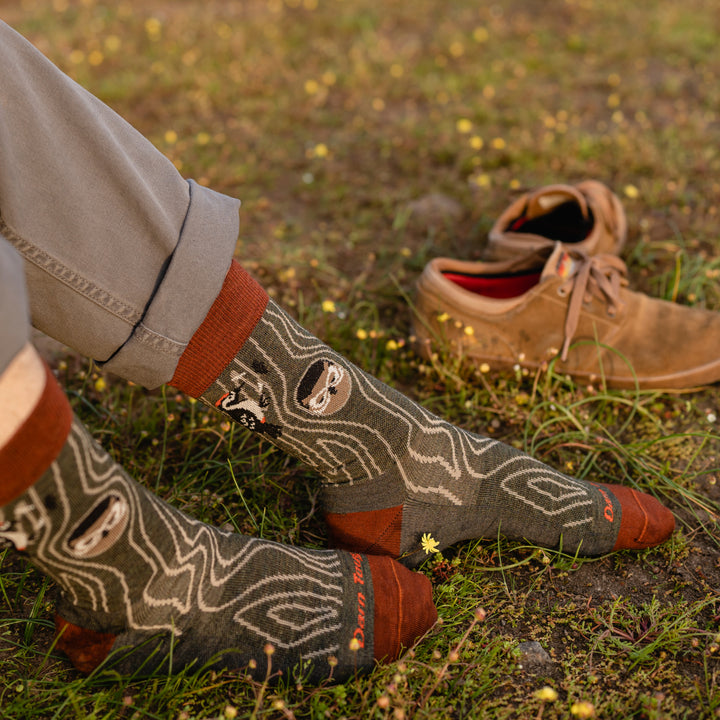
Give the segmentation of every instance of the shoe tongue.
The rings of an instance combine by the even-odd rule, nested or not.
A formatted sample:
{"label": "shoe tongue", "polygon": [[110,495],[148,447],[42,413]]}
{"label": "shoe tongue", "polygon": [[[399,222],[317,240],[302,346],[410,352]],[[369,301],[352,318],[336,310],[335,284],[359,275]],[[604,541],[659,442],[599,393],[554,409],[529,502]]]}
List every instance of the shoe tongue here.
{"label": "shoe tongue", "polygon": [[565,251],[562,244],[558,242],[546,263],[541,275],[541,282],[552,277],[558,277],[564,280],[570,277],[575,273],[578,263],[567,251]]}
{"label": "shoe tongue", "polygon": [[523,216],[528,220],[544,216],[561,204],[572,201],[577,203],[581,209],[582,214],[586,217],[588,213],[587,203],[585,198],[575,187],[568,185],[553,185],[544,188],[538,192],[530,196]]}

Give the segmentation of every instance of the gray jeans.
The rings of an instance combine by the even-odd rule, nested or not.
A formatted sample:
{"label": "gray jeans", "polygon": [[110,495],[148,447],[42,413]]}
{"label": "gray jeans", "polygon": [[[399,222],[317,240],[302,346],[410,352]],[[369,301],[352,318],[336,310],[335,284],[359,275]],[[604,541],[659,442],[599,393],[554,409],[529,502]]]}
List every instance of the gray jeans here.
{"label": "gray jeans", "polygon": [[0,314],[0,373],[28,340],[28,318],[35,327],[127,379],[151,388],[170,381],[180,356],[222,287],[237,242],[239,202],[182,178],[170,161],[113,111],[66,76],[20,35],[0,21]]}

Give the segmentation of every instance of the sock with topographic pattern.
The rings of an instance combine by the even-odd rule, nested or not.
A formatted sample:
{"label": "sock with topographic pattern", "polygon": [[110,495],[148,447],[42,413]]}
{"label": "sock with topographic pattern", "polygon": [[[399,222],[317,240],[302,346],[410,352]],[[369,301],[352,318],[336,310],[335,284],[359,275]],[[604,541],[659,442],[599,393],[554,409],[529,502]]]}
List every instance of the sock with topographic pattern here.
{"label": "sock with topographic pattern", "polygon": [[182,514],[131,479],[93,439],[72,413],[66,397],[34,351],[24,352],[0,378],[0,405],[26,376],[44,384],[34,407],[17,421],[0,446],[0,540],[12,544],[61,587],[57,610],[58,648],[66,652],[77,668],[88,673],[106,659],[121,672],[142,674],[204,667],[245,669],[262,678],[269,669],[287,672],[302,662],[307,664],[303,676],[318,680],[332,675],[336,680],[372,666],[376,659],[393,659],[431,626],[437,618],[429,580],[387,557],[374,557],[337,550],[304,549],[221,531]]}
{"label": "sock with topographic pattern", "polygon": [[429,549],[442,549],[460,540],[503,535],[583,555],[595,555],[618,549],[650,547],[667,539],[674,529],[674,516],[651,496],[617,485],[600,485],[571,478],[501,442],[462,430],[435,416],[405,396],[356,367],[297,324],[253,282],[235,262],[217,299],[181,358],[171,384],[210,405],[304,461],[324,476],[323,490],[327,521],[335,544],[350,550],[401,557],[409,567],[419,563]]}

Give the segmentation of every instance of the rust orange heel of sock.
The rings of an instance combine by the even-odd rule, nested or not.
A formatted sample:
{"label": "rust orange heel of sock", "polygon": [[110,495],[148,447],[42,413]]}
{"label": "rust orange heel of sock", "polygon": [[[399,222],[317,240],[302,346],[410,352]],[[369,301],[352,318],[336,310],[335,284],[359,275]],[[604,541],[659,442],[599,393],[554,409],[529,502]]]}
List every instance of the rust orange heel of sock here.
{"label": "rust orange heel of sock", "polygon": [[77,669],[84,673],[89,674],[108,656],[116,637],[114,634],[101,632],[85,629],[64,620],[61,616],[56,614],[55,619],[56,639],[56,647],[66,655]]}
{"label": "rust orange heel of sock", "polygon": [[334,547],[350,551],[361,552],[370,555],[385,555],[397,558],[400,554],[403,505],[379,510],[347,513],[326,513],[325,518],[329,534],[330,544]]}

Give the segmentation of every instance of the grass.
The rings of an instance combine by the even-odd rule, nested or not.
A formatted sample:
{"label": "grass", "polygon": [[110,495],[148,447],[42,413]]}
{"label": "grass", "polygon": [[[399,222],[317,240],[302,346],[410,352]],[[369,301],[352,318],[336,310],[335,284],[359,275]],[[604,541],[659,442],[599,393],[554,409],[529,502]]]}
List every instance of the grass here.
{"label": "grass", "polygon": [[[625,254],[633,285],[656,296],[720,310],[718,220],[720,192],[720,57],[717,50],[717,9],[711,0],[650,0],[635,5],[613,0],[511,0],[503,3],[373,0],[173,0],[5,0],[1,14],[64,70],[118,111],[172,159],[183,174],[243,200],[238,258],[301,322],[367,370],[396,385],[439,414],[474,431],[491,434],[577,476],[631,483],[662,498],[675,511],[680,529],[666,546],[639,553],[624,552],[589,561],[498,538],[462,545],[422,566],[432,579],[442,622],[400,660],[344,684],[308,688],[299,677],[268,685],[229,673],[136,679],[100,674],[82,678],[52,646],[53,586],[9,550],[0,553],[0,718],[466,718],[682,718],[720,717],[720,569],[718,562],[720,495],[720,408],[716,387],[686,393],[614,392],[579,386],[552,372],[488,374],[451,357],[423,363],[409,351],[409,300],[419,271],[433,255],[478,258],[491,223],[522,188],[597,177],[618,192],[628,215],[630,234]],[[176,506],[205,521],[283,542],[323,547],[325,536],[313,473],[182,396],[130,386],[70,354],[57,353],[52,359],[75,410],[95,435],[136,478]],[[441,217],[411,212],[412,202],[438,192],[458,211]],[[540,643],[548,657],[540,662],[517,650],[530,640]],[[554,700],[536,694],[548,685],[558,693]]]}

